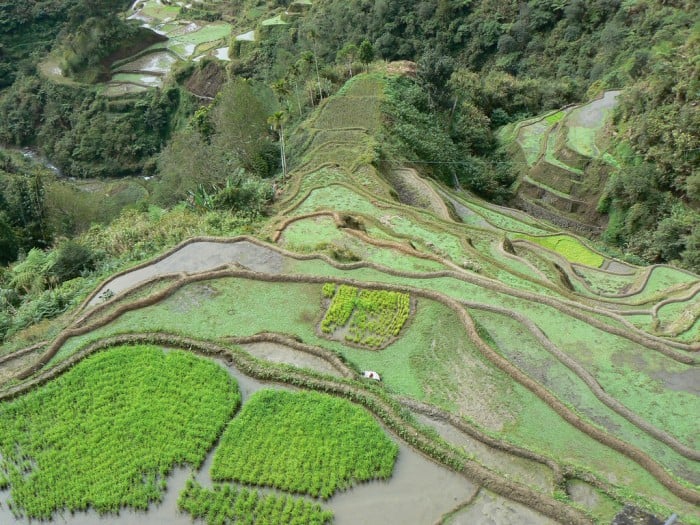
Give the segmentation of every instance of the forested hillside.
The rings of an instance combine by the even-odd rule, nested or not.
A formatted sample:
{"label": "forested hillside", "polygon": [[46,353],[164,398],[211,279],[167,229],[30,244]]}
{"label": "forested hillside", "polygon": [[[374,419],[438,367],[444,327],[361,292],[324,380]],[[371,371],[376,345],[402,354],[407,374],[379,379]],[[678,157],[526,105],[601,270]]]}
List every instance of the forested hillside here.
{"label": "forested hillside", "polygon": [[206,0],[189,3],[173,0],[38,0],[0,3],[0,523],[19,523],[61,515],[68,523],[106,512],[110,522],[303,523],[407,523],[585,524],[662,519],[676,513],[683,523],[699,525],[700,471],[697,428],[700,321],[700,4],[690,0]]}
{"label": "forested hillside", "polygon": [[[298,163],[304,135],[294,131],[303,118],[345,81],[377,59],[414,61],[416,79],[393,84],[383,104],[385,135],[371,153],[380,170],[405,162],[448,185],[466,188],[497,203],[513,202],[519,183],[517,160],[496,133],[502,126],[600,95],[605,89],[623,89],[612,120],[604,127],[615,169],[606,169],[591,192],[603,231],[596,235],[633,261],[671,262],[700,270],[700,127],[698,58],[700,9],[695,2],[580,0],[371,2],[361,0],[264,5],[252,0],[203,4],[195,10],[174,6],[148,7],[135,18],[124,1],[89,2],[48,0],[1,4],[3,89],[0,95],[0,141],[8,146],[30,146],[60,169],[63,176],[90,179],[157,175],[151,182],[136,179],[72,188],[49,171],[11,151],[3,152],[0,181],[2,263],[25,257],[32,248],[47,249],[84,232],[94,223],[108,224],[126,207],[145,210],[154,205],[166,208],[187,201],[192,212],[232,211],[245,222],[260,215],[272,195],[271,176]],[[154,24],[160,20],[193,20],[206,30],[210,21],[229,24],[228,64],[207,57],[196,63],[179,57],[161,87],[112,93],[103,82],[118,73],[127,56],[163,49],[162,36],[139,27],[144,16]],[[289,145],[284,155],[279,152],[286,134]],[[213,97],[229,77],[235,81]],[[256,36],[251,42],[246,35],[252,27]]]}

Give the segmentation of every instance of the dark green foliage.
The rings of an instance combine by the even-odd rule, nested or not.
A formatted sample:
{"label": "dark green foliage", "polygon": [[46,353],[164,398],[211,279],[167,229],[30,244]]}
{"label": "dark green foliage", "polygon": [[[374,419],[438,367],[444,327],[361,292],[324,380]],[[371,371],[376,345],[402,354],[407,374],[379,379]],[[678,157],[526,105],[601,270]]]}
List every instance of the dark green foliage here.
{"label": "dark green foliage", "polygon": [[[442,120],[442,116],[433,110],[427,93],[415,82],[406,77],[392,79],[387,86],[387,96],[383,106],[387,130],[386,147],[394,147],[396,153],[410,163],[415,163],[424,173],[428,173],[450,185],[461,184],[479,194],[492,199],[503,199],[508,195],[510,186],[513,180],[511,172],[503,158],[491,151],[495,144],[486,118],[479,110],[464,103],[454,123],[454,138],[448,133],[449,123]],[[488,160],[473,156],[478,152],[489,152],[493,156]]]}
{"label": "dark green foliage", "polygon": [[[17,249],[27,251],[34,247],[45,247],[50,243],[52,236],[46,216],[45,199],[45,181],[50,175],[22,159],[17,155],[10,156],[0,153],[0,160],[4,165],[0,170],[0,209],[3,213],[0,217],[0,224],[4,224],[2,230],[2,237],[8,243],[8,251],[2,259],[10,261],[17,257]],[[14,258],[9,258],[10,253],[14,253]]]}
{"label": "dark green foliage", "polygon": [[24,68],[30,68],[36,54],[41,54],[49,50],[53,45],[57,36],[63,30],[75,28],[90,18],[101,18],[126,8],[130,4],[130,0],[27,0],[19,2],[9,1],[0,3],[0,89],[12,84],[18,71]]}
{"label": "dark green foliage", "polygon": [[407,78],[401,77],[388,82],[386,90],[387,96],[382,109],[387,121],[388,143],[395,145],[399,152],[407,161],[425,165],[425,170],[448,184],[452,184],[458,170],[458,166],[465,159],[461,156],[457,146],[443,128],[436,114],[431,111],[427,94],[418,84]]}
{"label": "dark green foliage", "polygon": [[122,46],[128,46],[128,42],[137,40],[141,34],[138,21],[128,21],[116,16],[86,19],[79,27],[72,29],[60,43],[62,58],[61,68],[64,73],[85,82],[94,82],[107,73],[107,64],[103,64],[103,60]]}
{"label": "dark green foliage", "polygon": [[0,265],[8,264],[17,258],[19,248],[16,237],[7,217],[6,213],[3,210],[0,214]]}
{"label": "dark green foliage", "polygon": [[368,64],[374,60],[375,53],[373,45],[366,39],[361,42],[358,52],[358,57],[363,64]]}
{"label": "dark green foliage", "polygon": [[49,270],[49,275],[55,282],[60,283],[74,278],[79,276],[84,272],[93,270],[95,266],[95,255],[89,248],[74,241],[69,240],[64,242],[58,247],[55,259]]}
{"label": "dark green foliage", "polygon": [[129,111],[109,113],[105,99],[99,96],[94,89],[87,87],[63,86],[33,78],[19,79],[0,101],[0,141],[20,145],[37,142],[41,147],[42,152],[68,176],[82,177],[116,176],[137,173],[149,157],[158,152],[162,144],[171,132],[172,123],[181,105],[185,105],[178,87],[151,91],[138,100]]}
{"label": "dark green foliage", "polygon": [[226,485],[215,485],[213,490],[206,489],[193,480],[188,480],[185,490],[178,497],[178,507],[191,515],[193,519],[202,519],[209,525],[231,525],[241,523],[252,525],[272,524],[301,525],[322,525],[332,522],[333,512],[323,510],[319,504],[285,495],[268,494],[264,496],[253,490]]}

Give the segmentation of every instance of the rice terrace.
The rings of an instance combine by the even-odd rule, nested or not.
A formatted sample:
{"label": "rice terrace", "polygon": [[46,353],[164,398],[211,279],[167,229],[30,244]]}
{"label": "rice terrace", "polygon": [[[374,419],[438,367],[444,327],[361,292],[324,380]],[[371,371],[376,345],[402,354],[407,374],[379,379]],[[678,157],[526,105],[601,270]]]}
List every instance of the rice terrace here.
{"label": "rice terrace", "polygon": [[[352,75],[338,92],[318,102],[289,139],[294,161],[275,184],[275,196],[265,219],[236,235],[189,235],[155,257],[116,269],[40,332],[27,329],[0,346],[0,523],[131,524],[443,524],[608,524],[627,511],[659,524],[675,513],[679,524],[700,525],[700,275],[670,264],[632,264],[584,236],[603,229],[594,211],[602,196],[598,182],[617,166],[616,153],[601,136],[620,90],[601,91],[589,101],[502,126],[497,138],[517,160],[516,209],[493,204],[468,191],[422,176],[420,163],[380,157],[378,144],[386,141],[387,105],[407,74],[381,62]],[[252,18],[237,38],[232,20],[185,22],[174,15],[183,6],[151,0],[136,2],[126,14],[156,30],[166,38],[114,63],[102,88],[111,101],[159,87],[178,62],[229,58],[229,45],[250,45],[308,11],[309,2]]]}

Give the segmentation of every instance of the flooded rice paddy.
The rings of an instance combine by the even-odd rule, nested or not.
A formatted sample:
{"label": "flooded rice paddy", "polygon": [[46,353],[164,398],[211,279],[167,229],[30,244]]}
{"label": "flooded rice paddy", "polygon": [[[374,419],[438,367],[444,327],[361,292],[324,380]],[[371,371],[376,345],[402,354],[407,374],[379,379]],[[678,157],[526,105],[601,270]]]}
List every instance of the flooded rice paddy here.
{"label": "flooded rice paddy", "polygon": [[[427,525],[442,521],[443,517],[472,500],[477,493],[478,487],[460,475],[438,465],[410,448],[396,437],[391,436],[399,445],[399,454],[392,478],[387,481],[377,481],[365,483],[338,494],[321,504],[335,513],[334,525],[348,525],[352,524],[379,525],[390,523],[400,523],[406,525]],[[81,513],[56,515],[50,523],[70,525],[130,525],[136,523],[145,523],[159,525],[185,525],[193,523],[191,517],[178,511],[177,499],[191,475],[203,486],[212,486],[210,471],[213,457],[213,449],[200,469],[194,472],[188,468],[176,468],[167,479],[167,489],[160,504],[151,506],[147,512],[123,509],[118,516],[112,515],[101,516],[93,511]],[[233,367],[226,367],[238,382],[244,403],[256,391],[267,388],[287,388],[280,385],[271,385],[249,378]],[[2,491],[0,495],[0,524],[30,524],[28,519],[15,519],[7,505],[9,491]],[[273,349],[267,348],[265,352],[270,353]]]}

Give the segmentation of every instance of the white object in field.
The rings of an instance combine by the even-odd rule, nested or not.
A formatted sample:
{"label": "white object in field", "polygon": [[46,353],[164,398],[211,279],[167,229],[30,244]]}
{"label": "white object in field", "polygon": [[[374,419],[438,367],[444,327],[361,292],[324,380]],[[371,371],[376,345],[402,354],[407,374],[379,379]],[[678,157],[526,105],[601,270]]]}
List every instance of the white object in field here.
{"label": "white object in field", "polygon": [[363,373],[363,377],[376,380],[381,382],[381,378],[380,376],[377,372],[371,371],[364,371]]}

